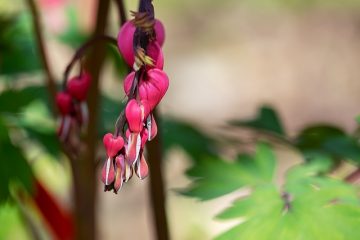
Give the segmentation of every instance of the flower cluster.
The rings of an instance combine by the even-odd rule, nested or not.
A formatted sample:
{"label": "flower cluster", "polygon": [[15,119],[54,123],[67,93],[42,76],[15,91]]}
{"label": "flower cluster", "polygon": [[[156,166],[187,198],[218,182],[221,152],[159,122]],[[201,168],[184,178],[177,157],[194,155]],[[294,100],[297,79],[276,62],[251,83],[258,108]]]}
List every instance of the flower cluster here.
{"label": "flower cluster", "polygon": [[162,23],[158,20],[154,19],[153,14],[145,11],[133,14],[135,18],[131,21],[126,22],[121,28],[118,37],[118,48],[125,61],[133,70],[133,71],[126,76],[124,82],[124,91],[128,98],[123,117],[125,117],[124,125],[120,127],[119,131],[115,131],[115,135],[109,133],[104,136],[103,141],[107,154],[107,159],[102,170],[102,180],[105,185],[105,191],[114,190],[115,193],[119,191],[123,183],[128,181],[132,176],[134,171],[137,176],[141,179],[147,177],[149,171],[147,163],[144,156],[144,148],[147,141],[151,141],[157,135],[157,125],[152,113],[164,96],[169,86],[169,78],[163,70],[164,62],[164,56],[161,48],[164,42],[165,35]]}
{"label": "flower cluster", "polygon": [[56,103],[58,107],[60,115],[60,121],[58,129],[58,135],[61,141],[67,141],[71,128],[77,124],[83,128],[87,126],[88,120],[88,108],[86,102],[87,94],[90,86],[91,78],[88,73],[83,73],[78,76],[72,78],[68,80],[63,91],[58,93],[56,97]]}

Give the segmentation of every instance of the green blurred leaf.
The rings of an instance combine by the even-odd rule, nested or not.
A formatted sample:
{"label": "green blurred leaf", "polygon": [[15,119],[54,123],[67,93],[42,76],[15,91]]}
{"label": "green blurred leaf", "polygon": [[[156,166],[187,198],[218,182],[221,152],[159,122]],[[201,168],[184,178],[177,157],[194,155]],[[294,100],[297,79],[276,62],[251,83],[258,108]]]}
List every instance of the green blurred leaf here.
{"label": "green blurred leaf", "polygon": [[24,13],[10,19],[1,19],[0,46],[1,53],[0,60],[0,75],[6,75],[13,76],[18,74],[31,72],[40,70],[41,66],[32,32],[31,19],[30,15]]}
{"label": "green blurred leaf", "polygon": [[182,148],[194,161],[199,161],[202,157],[211,156],[215,156],[216,154],[215,140],[209,136],[199,130],[195,127],[189,123],[169,117],[164,116],[161,120],[161,124],[163,133],[164,144],[165,152],[175,146]]}
{"label": "green blurred leaf", "polygon": [[356,121],[357,121],[359,125],[360,123],[360,115],[356,117]]}
{"label": "green blurred leaf", "polygon": [[17,206],[14,204],[7,203],[5,204],[1,204],[0,207],[0,222],[1,226],[0,231],[0,239],[5,240],[31,240],[31,238],[29,232],[28,232],[23,220],[23,216],[21,215],[19,210]]}
{"label": "green blurred leaf", "polygon": [[215,198],[229,193],[245,186],[255,186],[259,184],[265,184],[272,181],[275,169],[275,156],[267,144],[258,144],[255,155],[252,157],[248,155],[240,155],[236,161],[232,162],[216,158],[201,158],[193,167],[188,170],[186,174],[194,180],[192,184],[188,189],[181,191],[182,194],[189,196],[196,197],[202,200],[206,200]]}
{"label": "green blurred leaf", "polygon": [[23,109],[30,103],[35,100],[38,96],[30,92],[22,91],[24,90],[14,90],[10,89],[12,90],[7,90],[2,92],[0,95],[0,113],[18,113]]}
{"label": "green blurred leaf", "polygon": [[0,155],[2,158],[0,161],[0,202],[6,201],[10,196],[9,185],[14,182],[19,183],[23,186],[30,192],[32,185],[32,172],[30,167],[20,148],[16,147],[10,140],[6,126],[0,118],[0,129],[1,133],[0,150]]}
{"label": "green blurred leaf", "polygon": [[240,120],[235,120],[230,122],[231,125],[243,127],[248,127],[253,128],[257,130],[266,131],[277,134],[278,135],[283,136],[285,135],[285,131],[283,127],[282,123],[277,113],[273,108],[266,106],[262,106],[259,110],[255,119],[247,120],[246,121]]}
{"label": "green blurred leaf", "polygon": [[358,163],[360,162],[360,148],[359,144],[353,137],[348,135],[341,129],[335,126],[329,125],[318,125],[314,126],[308,127],[301,131],[299,135],[295,141],[295,146],[301,150],[305,155],[309,157],[308,160],[311,160],[314,153],[319,153],[328,155],[332,157],[333,161],[337,161],[346,159],[350,159]]}

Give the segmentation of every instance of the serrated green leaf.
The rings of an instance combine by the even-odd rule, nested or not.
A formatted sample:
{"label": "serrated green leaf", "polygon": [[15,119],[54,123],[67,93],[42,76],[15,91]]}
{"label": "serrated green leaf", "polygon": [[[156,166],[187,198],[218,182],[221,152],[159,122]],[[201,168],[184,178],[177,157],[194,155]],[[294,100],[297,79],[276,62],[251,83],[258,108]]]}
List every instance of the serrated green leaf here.
{"label": "serrated green leaf", "polygon": [[195,179],[192,184],[188,189],[181,192],[184,195],[196,197],[202,200],[206,200],[218,197],[229,193],[245,186],[255,186],[259,184],[266,184],[272,181],[273,176],[275,169],[275,157],[269,146],[265,144],[258,144],[254,158],[247,155],[240,155],[236,161],[227,161],[217,158],[202,158],[191,168],[186,173],[187,175]]}
{"label": "serrated green leaf", "polygon": [[328,239],[339,239],[355,240],[360,238],[360,231],[353,231],[360,226],[360,202],[358,198],[356,189],[352,186],[337,180],[318,175],[330,165],[324,164],[325,160],[316,160],[312,162],[295,167],[288,173],[283,193],[279,192],[275,186],[269,188],[260,187],[254,189],[250,196],[237,200],[232,206],[221,213],[217,218],[224,219],[241,218],[243,221],[228,231],[220,235],[216,240],[230,240],[234,239],[251,240],[263,240],[274,239],[278,240],[299,239],[309,240]]}
{"label": "serrated green leaf", "polygon": [[278,135],[283,136],[285,135],[285,131],[281,121],[277,113],[273,108],[266,106],[262,106],[259,110],[255,119],[253,119],[245,121],[240,120],[242,121],[235,120],[230,122],[231,125],[244,127],[248,127],[253,128],[259,130],[266,131],[277,134]]}

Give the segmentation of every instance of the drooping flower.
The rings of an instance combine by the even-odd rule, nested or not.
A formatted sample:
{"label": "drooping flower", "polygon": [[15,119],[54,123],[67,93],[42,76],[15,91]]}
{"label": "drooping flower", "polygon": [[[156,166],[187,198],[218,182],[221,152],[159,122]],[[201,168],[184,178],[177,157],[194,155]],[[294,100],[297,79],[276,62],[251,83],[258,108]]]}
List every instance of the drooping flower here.
{"label": "drooping flower", "polygon": [[[124,58],[125,62],[132,67],[135,61],[134,44],[134,35],[136,28],[132,21],[127,21],[121,28],[119,32],[117,40],[118,40],[118,46],[119,50]],[[151,43],[146,50],[152,52],[150,57],[156,62],[153,64],[159,68],[162,68],[163,64],[163,55],[161,50],[161,46],[163,45],[165,38],[165,33],[163,25],[159,20],[155,20],[154,29],[156,38]]]}
{"label": "drooping flower", "polygon": [[79,106],[80,120],[83,126],[86,126],[88,122],[88,109],[86,101],[87,96],[89,88],[90,88],[91,81],[91,77],[88,73],[84,73],[79,76],[74,77],[67,82],[67,90],[72,97],[79,102]]}
{"label": "drooping flower", "polygon": [[61,92],[57,94],[56,99],[56,103],[58,107],[61,116],[60,117],[60,122],[57,133],[61,141],[65,141],[68,138],[71,127],[71,121],[72,123],[71,114],[73,109],[73,105],[71,96],[66,92]]}

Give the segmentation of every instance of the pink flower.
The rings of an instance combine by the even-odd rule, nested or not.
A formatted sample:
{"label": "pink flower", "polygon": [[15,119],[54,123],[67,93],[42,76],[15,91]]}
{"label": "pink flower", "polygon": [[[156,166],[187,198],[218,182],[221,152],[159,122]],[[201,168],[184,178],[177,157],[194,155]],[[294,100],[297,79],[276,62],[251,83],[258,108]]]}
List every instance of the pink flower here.
{"label": "pink flower", "polygon": [[79,106],[77,109],[79,113],[79,120],[83,126],[84,127],[87,125],[88,121],[88,107],[86,101],[87,96],[89,88],[90,88],[91,80],[91,76],[87,73],[82,73],[80,76],[74,77],[68,81],[66,86],[67,90],[72,97],[77,101],[79,102]]}
{"label": "pink flower", "polygon": [[71,129],[72,121],[71,113],[73,112],[73,104],[71,96],[67,93],[65,92],[61,92],[57,94],[56,99],[56,103],[60,112],[61,115],[59,119],[60,123],[57,131],[57,135],[58,135],[61,141],[65,141],[68,137]]}
{"label": "pink flower", "polygon": [[[131,21],[127,21],[121,28],[118,35],[118,47],[125,61],[128,65],[132,67],[135,61],[135,57],[133,43],[134,34],[136,29],[135,25]],[[147,52],[151,52],[153,53],[148,55],[155,61],[154,65],[158,68],[162,69],[163,65],[163,56],[161,48],[164,42],[165,38],[165,31],[163,25],[159,20],[155,20],[155,26],[154,24],[155,33],[156,37],[155,42],[150,43],[148,47]]]}
{"label": "pink flower", "polygon": [[133,99],[128,102],[128,103],[125,110],[125,114],[128,124],[128,126],[131,131],[131,132],[140,133],[143,127],[144,120],[146,119],[150,111],[150,109],[147,101],[142,99],[139,103],[137,100]]}
{"label": "pink flower", "polygon": [[108,157],[111,158],[115,157],[118,153],[124,146],[124,141],[122,137],[121,136],[115,137],[110,133],[108,133],[104,135],[103,139],[103,143],[105,147],[107,154]]}
{"label": "pink flower", "polygon": [[[142,76],[139,82],[139,95],[141,100],[147,100],[149,104],[151,110],[153,110],[161,100],[165,94],[169,86],[169,81],[168,77],[164,71],[157,69],[150,69]],[[129,95],[132,84],[135,76],[135,72],[132,72],[125,78],[124,83],[124,89],[126,94]]]}

